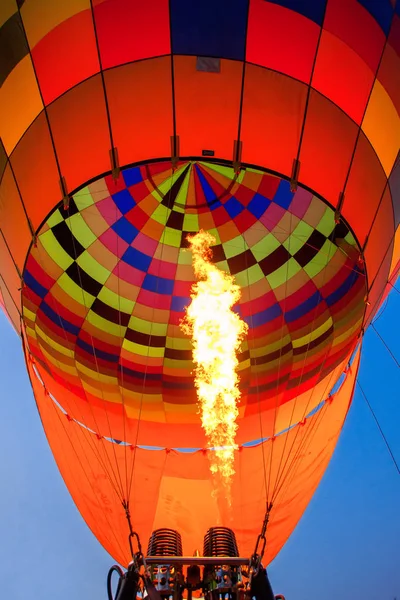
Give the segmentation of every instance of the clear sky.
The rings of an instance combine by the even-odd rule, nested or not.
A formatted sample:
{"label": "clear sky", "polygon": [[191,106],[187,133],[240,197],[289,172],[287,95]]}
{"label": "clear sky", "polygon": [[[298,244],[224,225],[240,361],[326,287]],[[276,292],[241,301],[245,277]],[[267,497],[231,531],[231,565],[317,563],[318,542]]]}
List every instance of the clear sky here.
{"label": "clear sky", "polygon": [[[106,600],[105,578],[112,560],[97,542],[79,515],[63,483],[46,442],[27,377],[19,340],[4,317],[0,314],[0,393],[2,433],[0,445],[0,595],[8,600]],[[269,569],[275,593],[284,593],[289,600],[400,600],[400,480],[367,406],[358,391],[330,466],[306,513],[285,547]],[[359,378],[395,454],[400,463],[400,372],[374,331],[370,329],[366,334]],[[384,312],[377,320],[376,327],[399,360],[400,294],[393,291]]]}

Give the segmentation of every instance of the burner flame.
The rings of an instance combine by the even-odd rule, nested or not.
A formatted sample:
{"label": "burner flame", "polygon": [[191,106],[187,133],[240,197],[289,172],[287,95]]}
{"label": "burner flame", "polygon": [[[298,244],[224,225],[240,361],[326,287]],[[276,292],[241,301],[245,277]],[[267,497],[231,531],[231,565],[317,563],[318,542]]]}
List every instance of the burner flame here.
{"label": "burner flame", "polygon": [[195,364],[195,380],[202,424],[210,446],[214,450],[209,453],[212,473],[219,474],[226,489],[230,490],[232,478],[234,474],[234,453],[238,446],[235,442],[237,428],[238,404],[240,397],[237,354],[242,341],[248,330],[248,326],[232,308],[239,300],[241,295],[240,287],[234,283],[234,277],[217,268],[211,261],[212,257],[211,245],[217,242],[210,233],[201,230],[197,235],[187,237],[192,255],[192,262],[197,282],[193,284],[191,292],[191,303],[186,310],[186,315],[181,323],[182,330],[187,334],[192,336],[193,350],[193,360]]}

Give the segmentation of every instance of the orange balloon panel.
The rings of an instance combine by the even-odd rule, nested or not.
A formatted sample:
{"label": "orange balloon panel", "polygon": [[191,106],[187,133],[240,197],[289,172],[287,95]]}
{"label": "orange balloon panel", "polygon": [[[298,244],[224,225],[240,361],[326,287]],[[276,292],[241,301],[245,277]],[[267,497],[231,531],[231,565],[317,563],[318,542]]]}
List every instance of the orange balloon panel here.
{"label": "orange balloon panel", "polygon": [[19,310],[20,310],[18,305],[16,305],[15,301],[12,297],[5,283],[4,279],[0,276],[0,293],[1,297],[0,301],[1,307],[5,312],[9,320],[15,329],[19,334],[20,330],[20,322],[21,316]]}
{"label": "orange balloon panel", "polygon": [[201,155],[204,150],[211,150],[220,158],[231,160],[233,156],[233,145],[236,138],[240,108],[240,102],[243,71],[243,65],[235,61],[220,60],[219,72],[209,72],[199,69],[196,63],[196,57],[186,57],[178,56],[173,59],[174,69],[176,120],[176,131],[180,139],[180,152],[182,156]]}
{"label": "orange balloon panel", "polygon": [[29,217],[36,232],[43,219],[43,211],[50,212],[53,208],[55,199],[61,200],[61,194],[59,184],[60,175],[53,149],[50,133],[45,115],[41,113],[25,133],[21,141],[12,153],[10,160],[19,189]]}
{"label": "orange balloon panel", "polygon": [[[1,184],[0,209],[0,227],[3,239],[8,249],[8,254],[12,257],[21,276],[23,270],[25,261],[32,239],[32,233],[28,225],[28,222],[15,180],[14,175],[9,165],[6,165]],[[8,276],[4,274],[4,275],[8,282]],[[13,285],[11,290],[16,291]]]}
{"label": "orange balloon panel", "polygon": [[[4,278],[2,277],[4,288],[7,292],[5,292],[6,297],[11,300],[15,308],[19,311],[21,310],[20,301],[20,295],[15,293],[15,289],[22,285],[20,274],[18,272],[15,264],[12,259],[4,237],[0,235],[0,251],[2,259],[2,269],[4,274]],[[5,282],[12,283],[10,287]],[[6,305],[10,305],[8,301]]]}
{"label": "orange balloon panel", "polygon": [[[216,524],[234,527],[241,555],[251,555],[264,515],[266,501],[273,501],[273,506],[267,533],[268,538],[266,561],[270,562],[279,551],[296,525],[320,481],[332,455],[352,398],[359,362],[359,351],[340,389],[312,416],[286,433],[254,447],[241,447],[236,454],[231,507],[221,493],[213,493],[215,484],[210,473],[207,452],[184,453],[172,451],[125,447],[98,438],[76,422],[66,418],[45,391],[28,356],[27,363],[36,399],[47,437],[61,473],[79,510],[92,531],[114,558],[126,566],[130,560],[128,537],[129,532],[122,503],[128,500],[134,529],[138,532],[144,545],[153,530],[159,527],[177,528],[182,534],[184,553],[189,554],[202,545],[202,538],[208,528]],[[264,473],[264,464],[269,466]]]}
{"label": "orange balloon panel", "polygon": [[281,172],[290,175],[294,158],[297,156],[307,92],[307,86],[287,76],[252,65],[247,65],[244,86],[243,104],[244,108],[242,119],[241,136],[243,143],[243,160],[252,164],[268,165],[271,170]]}
{"label": "orange balloon panel", "polygon": [[1,88],[0,101],[0,126],[2,141],[8,153],[10,154],[24,133],[32,122],[42,110],[43,106],[34,72],[32,61],[30,56],[25,56],[6,80]]}
{"label": "orange balloon panel", "polygon": [[[152,157],[167,156],[170,152],[170,137],[173,133],[172,90],[171,79],[171,57],[162,57],[151,60],[151,69],[148,61],[141,61],[124,65],[116,69],[110,69],[104,73],[111,122],[114,146],[117,147],[120,164],[124,164],[148,159]],[[159,110],[162,103],[163,110]]]}

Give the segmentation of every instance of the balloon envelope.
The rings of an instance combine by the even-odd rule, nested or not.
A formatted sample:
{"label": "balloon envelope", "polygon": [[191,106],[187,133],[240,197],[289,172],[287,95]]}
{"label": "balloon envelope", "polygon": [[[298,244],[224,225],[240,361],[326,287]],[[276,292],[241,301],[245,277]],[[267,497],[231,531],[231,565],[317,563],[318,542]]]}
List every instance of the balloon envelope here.
{"label": "balloon envelope", "polygon": [[[264,516],[266,502],[274,502],[269,526],[268,561],[276,555],[299,519],[327,467],[351,401],[359,357],[359,341],[399,268],[400,6],[391,0],[373,4],[365,0],[299,2],[252,0],[209,0],[194,4],[183,0],[77,0],[73,3],[32,0],[16,3],[12,0],[0,6],[0,33],[7,51],[0,70],[0,229],[0,302],[23,340],[29,374],[49,442],[67,485],[81,513],[100,541],[122,563],[129,562],[128,531],[123,504],[129,502],[133,524],[145,541],[153,528],[174,526],[182,532],[185,553],[192,553],[209,526],[222,523],[236,529],[241,553],[251,553]],[[194,280],[186,236],[203,228],[217,239],[212,258],[219,268],[233,274],[243,293],[236,309],[250,329],[238,356],[241,395],[231,507],[218,490],[209,470],[209,452],[198,415],[190,340],[179,328]]]}

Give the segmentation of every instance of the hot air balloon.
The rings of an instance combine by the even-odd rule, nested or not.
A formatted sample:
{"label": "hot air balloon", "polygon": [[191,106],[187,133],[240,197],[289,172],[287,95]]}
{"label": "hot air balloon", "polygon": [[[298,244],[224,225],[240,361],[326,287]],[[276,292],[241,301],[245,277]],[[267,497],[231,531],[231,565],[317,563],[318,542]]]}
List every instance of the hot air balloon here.
{"label": "hot air balloon", "polygon": [[[73,500],[96,538],[121,565],[128,566],[140,547],[149,555],[192,556],[196,548],[206,557],[253,557],[253,566],[267,565],[277,554],[297,524],[327,468],[353,397],[363,334],[399,271],[400,159],[400,2],[395,0],[204,0],[195,3],[184,0],[6,0],[0,4],[1,76],[0,107],[0,302],[21,339],[34,395],[50,447]],[[232,355],[235,397],[228,494],[212,460],[228,449],[225,442],[218,446],[205,430],[196,372],[193,325],[182,327],[198,283],[193,263],[193,237],[200,232],[208,233],[207,262],[240,290],[228,313],[244,326]],[[206,317],[216,317],[210,305]],[[220,335],[227,333],[219,320]]]}

